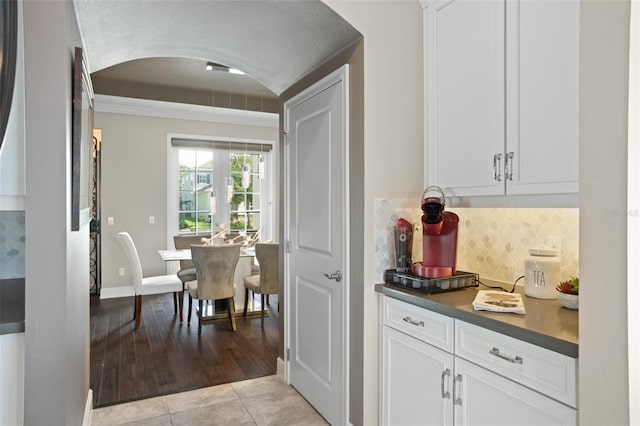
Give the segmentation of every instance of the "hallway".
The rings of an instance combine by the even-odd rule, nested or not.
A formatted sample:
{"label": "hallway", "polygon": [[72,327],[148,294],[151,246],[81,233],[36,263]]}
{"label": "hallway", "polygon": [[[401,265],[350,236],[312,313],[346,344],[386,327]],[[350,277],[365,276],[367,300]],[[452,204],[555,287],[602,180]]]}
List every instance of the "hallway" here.
{"label": "hallway", "polygon": [[115,425],[179,425],[183,426],[196,425],[327,425],[324,420],[297,392],[274,375],[266,377],[185,392],[96,409],[92,413],[92,426]]}

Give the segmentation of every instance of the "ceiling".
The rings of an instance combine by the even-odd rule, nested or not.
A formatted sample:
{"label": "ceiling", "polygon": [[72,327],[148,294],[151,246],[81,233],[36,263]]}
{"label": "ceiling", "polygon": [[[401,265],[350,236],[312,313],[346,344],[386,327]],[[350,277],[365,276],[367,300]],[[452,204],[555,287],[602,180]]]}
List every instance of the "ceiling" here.
{"label": "ceiling", "polygon": [[[211,85],[220,84],[245,92],[280,94],[308,73],[361,38],[361,34],[320,0],[312,0],[74,0],[74,6],[91,74],[103,77],[192,88],[211,89]],[[207,60],[244,71],[253,78],[211,71],[202,73]]]}
{"label": "ceiling", "polygon": [[[194,90],[204,92],[227,92],[257,97],[274,98],[278,97],[272,91],[249,75],[241,75],[218,71],[210,71],[205,68],[208,61],[200,59],[184,58],[147,58],[145,59],[138,59],[115,65],[92,74],[92,79],[97,93],[106,94],[112,94],[108,88],[125,83],[133,83],[137,85]],[[105,93],[101,93],[101,89],[105,90]]]}

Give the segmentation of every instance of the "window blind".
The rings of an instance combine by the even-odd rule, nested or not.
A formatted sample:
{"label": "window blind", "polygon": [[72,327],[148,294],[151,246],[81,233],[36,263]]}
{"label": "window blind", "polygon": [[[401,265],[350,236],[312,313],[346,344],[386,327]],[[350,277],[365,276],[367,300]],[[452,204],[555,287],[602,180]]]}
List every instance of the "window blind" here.
{"label": "window blind", "polygon": [[178,138],[171,138],[171,147],[198,148],[223,150],[244,151],[255,151],[268,152],[272,150],[272,144],[264,144],[252,142],[234,142],[210,140],[201,140]]}

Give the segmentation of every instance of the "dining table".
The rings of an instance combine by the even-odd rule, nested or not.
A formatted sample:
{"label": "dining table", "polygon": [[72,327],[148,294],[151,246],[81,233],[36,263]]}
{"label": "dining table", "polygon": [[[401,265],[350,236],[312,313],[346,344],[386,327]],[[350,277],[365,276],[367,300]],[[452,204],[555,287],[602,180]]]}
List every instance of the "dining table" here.
{"label": "dining table", "polygon": [[[245,295],[244,277],[252,275],[251,265],[252,267],[255,257],[255,247],[250,246],[241,248],[240,256],[234,274],[235,293],[234,298],[235,311],[237,316],[243,315]],[[162,249],[157,251],[164,262],[169,262],[187,260],[191,260],[191,249]],[[215,304],[204,306],[203,320],[216,319],[226,317],[227,313],[216,313]],[[256,300],[252,298],[248,304],[247,315],[260,315],[260,299]],[[268,309],[265,309],[265,315],[268,315]]]}

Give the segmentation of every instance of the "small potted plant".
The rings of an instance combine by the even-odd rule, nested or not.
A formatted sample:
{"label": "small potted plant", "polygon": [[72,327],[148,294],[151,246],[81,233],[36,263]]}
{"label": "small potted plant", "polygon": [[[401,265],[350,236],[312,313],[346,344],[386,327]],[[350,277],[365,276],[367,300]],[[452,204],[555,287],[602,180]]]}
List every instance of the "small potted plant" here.
{"label": "small potted plant", "polygon": [[561,305],[567,308],[577,310],[579,306],[579,277],[573,277],[568,280],[560,283],[556,286],[556,290],[559,292],[558,299]]}

